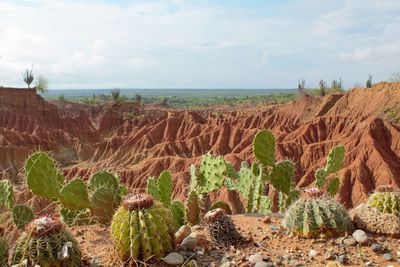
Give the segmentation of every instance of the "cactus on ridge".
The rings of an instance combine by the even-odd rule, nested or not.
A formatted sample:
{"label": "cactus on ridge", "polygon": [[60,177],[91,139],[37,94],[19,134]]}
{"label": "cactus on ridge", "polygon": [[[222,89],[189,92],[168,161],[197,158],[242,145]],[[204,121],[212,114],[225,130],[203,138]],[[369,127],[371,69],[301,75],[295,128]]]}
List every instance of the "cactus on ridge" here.
{"label": "cactus on ridge", "polygon": [[127,198],[123,201],[122,206],[118,209],[113,218],[111,226],[111,235],[116,249],[122,261],[133,266],[139,262],[154,262],[160,260],[164,255],[172,250],[174,234],[176,230],[173,219],[169,210],[159,203],[154,200],[150,195],[144,194],[138,194]]}

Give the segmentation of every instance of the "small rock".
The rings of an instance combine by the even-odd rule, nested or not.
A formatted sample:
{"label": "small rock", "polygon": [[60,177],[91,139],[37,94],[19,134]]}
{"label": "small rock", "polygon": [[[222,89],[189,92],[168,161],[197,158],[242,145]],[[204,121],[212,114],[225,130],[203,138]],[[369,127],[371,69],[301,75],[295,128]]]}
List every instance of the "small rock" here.
{"label": "small rock", "polygon": [[366,263],[365,261],[365,266],[372,266],[373,264],[373,262],[371,261],[367,261]]}
{"label": "small rock", "polygon": [[263,261],[263,256],[259,254],[253,254],[255,255],[251,255],[249,258],[249,262],[253,264],[255,264],[255,263]]}
{"label": "small rock", "polygon": [[196,248],[197,238],[189,235],[190,236],[185,237],[181,243],[180,247],[183,249],[185,249],[191,251],[195,251]]}
{"label": "small rock", "polygon": [[391,253],[385,253],[384,255],[383,253],[383,258],[387,261],[392,261],[393,259],[393,257]]}
{"label": "small rock", "polygon": [[169,253],[166,257],[162,258],[163,261],[170,265],[181,265],[184,261],[184,260],[183,256],[175,252]]}
{"label": "small rock", "polygon": [[327,251],[324,255],[324,260],[334,260],[336,255],[337,254],[332,251]]}
{"label": "small rock", "polygon": [[316,257],[318,253],[317,252],[317,251],[312,249],[312,250],[309,251],[309,257],[313,259],[314,258]]}
{"label": "small rock", "polygon": [[179,229],[175,234],[175,242],[177,245],[181,244],[181,243],[185,238],[191,234],[191,229],[188,225],[184,225],[179,228]]}
{"label": "small rock", "polygon": [[377,243],[373,243],[371,246],[371,250],[376,253],[381,253],[383,250],[383,246],[381,244]]}
{"label": "small rock", "polygon": [[359,229],[355,231],[352,235],[352,236],[359,244],[363,245],[367,244],[369,240],[368,236],[365,231]]}
{"label": "small rock", "polygon": [[350,236],[346,238],[342,241],[344,245],[345,244],[347,246],[354,246],[358,243],[357,242],[353,237]]}
{"label": "small rock", "polygon": [[267,224],[271,223],[272,221],[270,216],[268,215],[266,215],[263,220],[264,223]]}
{"label": "small rock", "polygon": [[255,267],[269,267],[273,266],[270,262],[260,261],[261,262],[257,262],[254,266]]}
{"label": "small rock", "polygon": [[344,266],[340,263],[335,261],[330,261],[332,262],[328,262],[326,265],[326,267],[340,267]]}

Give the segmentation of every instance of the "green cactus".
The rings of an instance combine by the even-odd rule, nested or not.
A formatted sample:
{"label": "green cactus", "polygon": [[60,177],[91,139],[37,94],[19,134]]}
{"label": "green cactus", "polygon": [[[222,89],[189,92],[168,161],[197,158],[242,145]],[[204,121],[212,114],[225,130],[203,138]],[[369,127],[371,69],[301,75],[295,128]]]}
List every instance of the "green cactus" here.
{"label": "green cactus", "polygon": [[60,196],[60,201],[63,206],[64,207],[72,210],[76,210],[85,209],[90,207],[90,202],[86,185],[80,178],[72,180],[61,189]]}
{"label": "green cactus", "polygon": [[[342,167],[345,155],[345,150],[344,146],[340,145],[332,148],[328,155],[327,160],[326,167],[318,169],[315,173],[315,177],[316,185],[319,189],[323,189],[325,186],[327,177],[332,174],[338,172]],[[330,196],[335,196],[339,190],[340,186],[340,182],[338,177],[334,177],[327,186],[327,191]]]}
{"label": "green cactus", "polygon": [[38,152],[31,155],[27,160],[25,164],[25,170],[28,188],[36,195],[46,197],[50,199],[60,197],[60,191],[62,187],[64,179],[62,175],[56,166],[52,158],[49,157],[46,153],[42,152]]}
{"label": "green cactus", "polygon": [[0,206],[2,205],[6,207],[6,208],[10,210],[13,208],[14,204],[14,191],[12,185],[9,180],[1,180],[0,183]]}
{"label": "green cactus", "polygon": [[16,226],[20,229],[22,229],[29,223],[34,219],[34,215],[33,211],[27,206],[22,204],[20,205],[16,205],[12,210],[12,214],[13,220]]}
{"label": "green cactus", "polygon": [[127,264],[135,264],[138,262],[150,262],[159,260],[167,253],[173,249],[173,238],[176,228],[172,217],[170,211],[154,200],[150,195],[144,194],[139,194],[126,199],[114,215],[111,226],[111,235],[116,249],[120,256],[121,260]]}
{"label": "green cactus", "polygon": [[90,194],[91,210],[92,215],[94,220],[100,223],[105,224],[109,223],[113,216],[114,212],[118,207],[121,201],[121,197],[117,194],[108,188],[104,187],[100,187]]}
{"label": "green cactus", "polygon": [[302,198],[293,203],[286,212],[284,222],[285,227],[302,237],[309,238],[327,238],[354,231],[352,221],[344,206],[327,197],[308,197],[306,198]]}
{"label": "green cactus", "polygon": [[94,220],[92,220],[91,212],[90,209],[75,210],[71,210],[66,208],[61,208],[60,211],[60,218],[63,223],[69,226],[78,225],[88,225],[94,223]]}
{"label": "green cactus", "polygon": [[187,222],[192,225],[196,225],[200,223],[200,215],[199,198],[197,193],[195,192],[197,191],[191,191],[188,196],[185,213],[186,219]]}
{"label": "green cactus", "polygon": [[398,192],[381,192],[377,191],[379,192],[375,192],[371,195],[370,196],[368,200],[368,205],[377,209],[382,213],[386,213],[393,214],[399,216],[400,214],[400,193]]}
{"label": "green cactus", "polygon": [[8,263],[8,257],[9,247],[5,239],[0,235],[0,267],[5,267],[9,266]]}
{"label": "green cactus", "polygon": [[117,176],[112,173],[105,171],[101,171],[94,173],[89,179],[88,185],[89,191],[93,192],[100,188],[104,187],[109,189],[114,192],[118,191],[119,186],[119,182]]}
{"label": "green cactus", "polygon": [[170,207],[172,200],[172,195],[173,187],[172,176],[170,172],[168,171],[163,171],[157,180],[154,177],[150,177],[147,182],[147,192],[151,195],[157,200],[161,202],[166,206],[164,207]]}
{"label": "green cactus", "polygon": [[71,267],[82,266],[81,252],[76,241],[68,231],[64,229],[62,223],[49,217],[42,217],[32,221],[26,228],[24,233],[20,237],[16,243],[14,254],[12,256],[12,264],[21,264],[23,260],[28,260],[28,266],[35,266],[58,267],[62,266],[67,267]]}
{"label": "green cactus", "polygon": [[185,208],[184,204],[180,201],[173,201],[170,206],[170,210],[173,217],[178,227],[179,227],[185,224]]}
{"label": "green cactus", "polygon": [[[275,159],[275,145],[276,143],[274,135],[270,131],[264,130],[257,133],[253,141],[253,152],[259,164],[258,172],[261,172],[262,177],[261,181],[268,181],[277,191],[280,199],[279,203],[280,203],[279,209],[282,210],[286,209],[290,204],[298,198],[298,193],[299,193],[293,180],[295,169],[293,162],[286,160],[278,162]],[[264,197],[263,202],[263,208],[267,208],[270,204]],[[258,201],[261,198],[257,198]]]}

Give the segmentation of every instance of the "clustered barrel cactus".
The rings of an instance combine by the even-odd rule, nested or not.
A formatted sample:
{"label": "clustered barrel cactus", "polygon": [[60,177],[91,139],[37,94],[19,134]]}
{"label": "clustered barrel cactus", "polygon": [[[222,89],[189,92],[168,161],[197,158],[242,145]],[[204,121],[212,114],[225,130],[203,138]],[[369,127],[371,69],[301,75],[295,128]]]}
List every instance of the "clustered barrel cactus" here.
{"label": "clustered barrel cactus", "polygon": [[351,219],[344,206],[338,203],[328,196],[324,196],[320,190],[316,188],[308,189],[302,195],[302,197],[291,205],[286,212],[284,220],[284,226],[294,233],[306,238],[326,238],[346,233],[353,232],[353,224]]}
{"label": "clustered barrel cactus", "polygon": [[236,246],[241,244],[245,242],[245,240],[236,229],[230,217],[228,217],[225,211],[221,208],[217,208],[210,211],[205,215],[204,220],[208,226],[209,232],[212,239],[213,244],[219,247],[223,247]]}
{"label": "clustered barrel cactus", "polygon": [[25,166],[26,177],[28,188],[36,195],[44,197],[53,200],[55,199],[60,205],[60,214],[63,222],[69,225],[76,224],[87,224],[94,221],[106,224],[110,221],[114,212],[119,205],[122,198],[126,193],[126,188],[119,184],[118,178],[112,173],[105,171],[101,171],[93,174],[90,178],[87,185],[80,178],[76,178],[65,184],[64,178],[54,161],[49,155],[43,152],[38,152],[31,155],[27,160]]}
{"label": "clustered barrel cactus", "polygon": [[15,250],[12,256],[12,264],[19,264],[27,260],[27,266],[35,266],[58,267],[62,266],[67,267],[71,267],[82,266],[82,256],[76,241],[68,231],[66,230],[61,222],[50,217],[45,216],[34,220],[29,224],[27,226],[24,232],[16,242]]}
{"label": "clustered barrel cactus", "polygon": [[361,204],[355,208],[355,212],[353,220],[355,224],[358,228],[366,230],[370,232],[395,236],[400,236],[400,215],[399,211],[400,207],[400,192],[390,185],[379,186],[369,198],[367,203]]}
{"label": "clustered barrel cactus", "polygon": [[400,192],[396,192],[393,186],[379,186],[372,195],[371,194],[368,201],[368,205],[377,209],[382,213],[387,213],[396,215],[400,215]]}
{"label": "clustered barrel cactus", "polygon": [[176,228],[172,217],[170,211],[161,204],[157,202],[148,194],[138,194],[127,198],[123,201],[122,206],[118,209],[113,218],[111,226],[111,234],[113,241],[122,261],[129,265],[135,266],[136,263],[153,261],[158,260],[171,250],[173,246],[173,239]]}
{"label": "clustered barrel cactus", "polygon": [[4,230],[1,226],[0,229],[0,267],[7,267],[8,265],[8,252],[9,248],[7,243],[3,236],[4,234]]}

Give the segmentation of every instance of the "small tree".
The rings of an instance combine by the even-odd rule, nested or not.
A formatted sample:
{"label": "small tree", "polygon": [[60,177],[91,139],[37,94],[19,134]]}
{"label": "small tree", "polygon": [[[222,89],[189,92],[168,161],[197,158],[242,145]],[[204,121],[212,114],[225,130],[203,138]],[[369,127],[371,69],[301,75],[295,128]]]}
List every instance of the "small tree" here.
{"label": "small tree", "polygon": [[372,75],[370,75],[369,74],[368,79],[366,82],[366,88],[371,88],[372,86]]}
{"label": "small tree", "polygon": [[111,90],[111,94],[114,102],[117,102],[119,100],[120,96],[120,90],[119,88],[115,88]]}
{"label": "small tree", "polygon": [[62,95],[59,95],[58,100],[61,102],[66,102],[66,98],[64,94],[60,94]]}
{"label": "small tree", "polygon": [[169,98],[165,97],[163,98],[161,103],[163,104],[161,105],[167,105],[168,101],[168,99]]}
{"label": "small tree", "polygon": [[142,101],[142,97],[141,94],[135,94],[135,98],[136,102],[138,102],[140,105]]}
{"label": "small tree", "polygon": [[299,80],[298,83],[298,91],[299,95],[305,95],[305,81],[303,78]]}
{"label": "small tree", "polygon": [[320,95],[321,97],[326,95],[326,82],[321,79],[319,83],[320,89]]}
{"label": "small tree", "polygon": [[22,74],[24,82],[28,85],[28,88],[30,88],[30,86],[34,79],[33,68],[32,66],[31,70],[26,69]]}
{"label": "small tree", "polygon": [[46,93],[48,90],[48,81],[43,75],[39,75],[36,81],[35,85],[36,91],[42,93]]}

